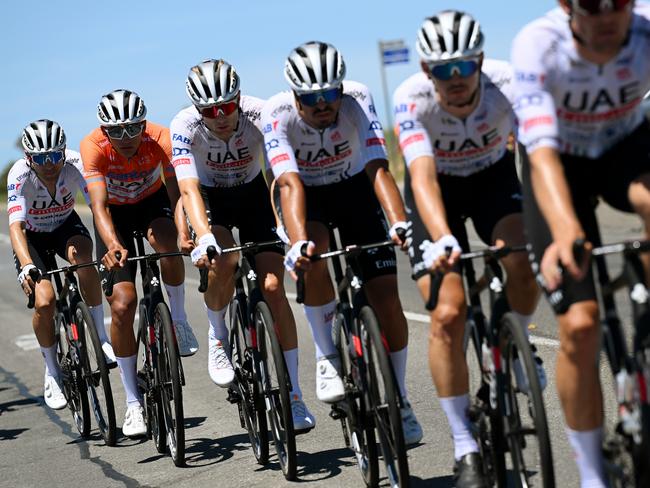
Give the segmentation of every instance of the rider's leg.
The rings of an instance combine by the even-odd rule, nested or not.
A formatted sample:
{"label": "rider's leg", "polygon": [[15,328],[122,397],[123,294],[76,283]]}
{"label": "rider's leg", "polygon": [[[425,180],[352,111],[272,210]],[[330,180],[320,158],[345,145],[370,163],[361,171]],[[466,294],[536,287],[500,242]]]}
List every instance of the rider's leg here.
{"label": "rider's leg", "polygon": [[[650,172],[642,175],[629,186],[628,193],[629,200],[634,210],[643,220],[645,229],[645,238],[650,240]],[[646,273],[646,284],[650,284],[650,256],[647,252],[639,255],[644,265]]]}
{"label": "rider's leg", "polygon": [[45,361],[46,374],[57,377],[61,375],[56,355],[56,349],[54,325],[55,301],[55,295],[52,283],[48,280],[43,279],[36,284],[35,291],[34,312],[32,321],[33,329]]}
{"label": "rider's leg", "polygon": [[[463,341],[465,328],[466,308],[461,276],[456,271],[445,274],[441,287],[436,308],[430,314],[429,353],[429,367],[441,404],[450,425],[454,442],[454,456],[457,461],[470,452],[479,452],[478,446],[471,433],[469,420],[466,413],[469,405],[469,389],[468,370],[463,348]],[[426,273],[417,280],[418,288],[424,300],[428,302],[430,290],[430,276]]]}
{"label": "rider's leg", "polygon": [[598,356],[600,348],[600,331],[597,301],[590,300],[573,303],[565,314],[558,316],[560,340],[561,344],[558,352],[556,380],[558,392],[566,420],[568,437],[576,455],[582,486],[588,486],[593,480],[595,486],[604,486],[601,448],[603,417],[602,395],[598,367]]}

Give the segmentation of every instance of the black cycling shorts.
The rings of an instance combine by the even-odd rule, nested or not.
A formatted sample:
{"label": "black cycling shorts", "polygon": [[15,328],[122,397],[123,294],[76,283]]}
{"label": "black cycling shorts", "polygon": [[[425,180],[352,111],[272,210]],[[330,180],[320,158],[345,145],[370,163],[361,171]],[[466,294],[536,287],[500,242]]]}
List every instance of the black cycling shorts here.
{"label": "black cycling shorts", "polygon": [[[159,218],[165,218],[173,221],[174,215],[165,185],[162,185],[160,189],[137,203],[121,205],[108,205],[115,230],[121,243],[129,252],[130,257],[137,255],[133,236],[134,231],[141,232],[146,238],[148,229],[153,221]],[[127,281],[135,283],[135,279],[137,272],[137,266],[135,262],[129,262],[122,268],[116,269],[114,273],[114,284]],[[100,236],[95,225],[96,254],[100,260],[106,253],[108,249]],[[104,271],[100,273],[102,281],[106,276],[107,272]]]}
{"label": "black cycling shorts", "polygon": [[[261,173],[250,182],[232,187],[213,187],[201,186],[201,192],[205,205],[210,225],[217,225],[225,227],[230,230],[235,226],[239,232],[239,239],[241,244],[252,242],[258,243],[277,240],[278,237],[275,232],[276,224],[272,209],[269,190]],[[284,245],[280,244],[259,250],[258,252],[275,252],[284,256]]]}
{"label": "black cycling shorts", "polygon": [[[26,235],[29,253],[34,264],[43,273],[49,269],[46,264],[50,263],[53,258],[47,256],[48,252],[53,252],[60,257],[67,261],[67,244],[70,239],[77,236],[81,236],[91,239],[90,233],[77,214],[74,210],[61,225],[51,232],[37,232],[26,230]],[[20,274],[21,270],[20,264],[15,253],[13,254],[17,274]]]}
{"label": "black cycling shorts", "polygon": [[[650,172],[650,124],[645,120],[638,128],[599,158],[593,159],[564,155],[560,155],[566,179],[571,192],[574,209],[588,240],[596,246],[601,244],[595,211],[600,198],[616,209],[624,212],[633,213],[628,197],[628,190],[632,182],[642,175]],[[534,272],[538,272],[540,262],[546,249],[552,242],[550,230],[535,200],[530,183],[529,159],[524,155],[522,167],[524,202],[524,215],[527,237],[532,249],[531,257]],[[565,273],[561,287],[552,293],[547,291],[547,295],[557,315],[565,313],[572,304],[582,301],[595,300],[596,296],[591,268],[588,274],[582,281],[577,282]],[[522,154],[526,154],[522,147]]]}
{"label": "black cycling shorts", "polygon": [[[332,184],[319,186],[305,186],[307,217],[307,221],[316,221],[338,229],[342,245],[363,244],[383,241],[388,238],[388,225],[371,183],[366,173],[363,171],[347,179]],[[396,274],[396,255],[393,247],[384,247],[362,252],[358,258],[360,277],[366,281],[382,275]]]}
{"label": "black cycling shorts", "polygon": [[[522,212],[520,183],[517,176],[513,152],[507,151],[503,158],[492,165],[476,173],[464,177],[439,174],[437,176],[447,217],[448,224],[452,234],[458,241],[463,251],[470,251],[465,223],[466,218],[471,218],[475,229],[482,241],[487,245],[493,245],[493,230],[499,221],[510,214]],[[407,170],[405,179],[404,192],[405,203],[408,217],[412,225],[412,242],[409,251],[413,279],[417,280],[429,272],[423,261],[423,252],[420,247],[426,241],[432,240],[419,215],[411,187],[411,180]]]}

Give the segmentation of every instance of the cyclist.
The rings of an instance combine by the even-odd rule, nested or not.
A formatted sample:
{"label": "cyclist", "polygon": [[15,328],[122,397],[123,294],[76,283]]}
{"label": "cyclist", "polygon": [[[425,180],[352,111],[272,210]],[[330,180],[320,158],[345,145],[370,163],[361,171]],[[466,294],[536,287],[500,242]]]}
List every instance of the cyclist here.
{"label": "cyclist", "polygon": [[[467,365],[463,351],[466,310],[466,302],[458,259],[463,247],[467,252],[469,244],[464,221],[470,217],[481,240],[489,245],[520,245],[524,243],[520,185],[515,168],[514,154],[505,147],[515,127],[514,114],[506,94],[511,78],[510,66],[503,62],[484,60],[483,49],[484,37],[478,22],[469,14],[454,10],[446,10],[424,20],[418,33],[417,50],[421,60],[421,71],[405,80],[394,93],[394,108],[400,145],[408,169],[405,182],[405,202],[414,234],[409,252],[414,278],[425,301],[430,297],[430,271],[450,271],[443,277],[437,307],[430,314],[429,366],[441,404],[450,425],[454,442],[456,486],[485,486],[478,445],[472,434],[467,413],[469,405]],[[525,254],[513,253],[502,260],[508,275],[506,290],[508,299],[526,334],[539,297],[539,291]],[[520,364],[516,371],[519,388],[525,391],[528,385]],[[545,385],[544,372],[538,359],[540,378]]]}
{"label": "cyclist", "polygon": [[[566,431],[575,455],[583,487],[605,487],[601,452],[603,405],[597,364],[600,347],[600,333],[598,307],[588,256],[578,263],[572,252],[576,239],[587,239],[586,250],[598,242],[598,227],[594,212],[595,201],[600,197],[616,209],[639,214],[644,221],[647,235],[650,224],[649,126],[641,106],[642,97],[650,87],[650,8],[630,1],[562,0],[559,7],[524,27],[513,41],[512,61],[515,72],[515,109],[520,122],[519,135],[527,153],[523,166],[524,206],[527,233],[532,245],[535,272],[539,275],[557,315],[561,342],[557,363],[557,386],[567,426]],[[560,264],[568,271],[561,276],[558,268]]]}
{"label": "cyclist", "polygon": [[[197,238],[198,246],[193,255],[194,264],[210,267],[208,289],[204,296],[209,325],[208,371],[213,382],[222,387],[228,387],[234,378],[234,371],[227,353],[229,349],[225,315],[234,291],[233,277],[238,261],[237,254],[224,255],[207,264],[204,255],[209,245],[230,247],[235,244],[231,228],[238,227],[240,242],[261,242],[274,240],[274,221],[268,191],[262,171],[264,160],[263,137],[260,128],[260,111],[264,101],[241,93],[239,76],[227,61],[210,59],[191,68],[186,81],[186,91],[193,104],[176,115],[170,126],[174,156],[172,163],[175,169],[184,207]],[[279,325],[280,338],[292,385],[291,405],[295,429],[308,430],[315,426],[315,420],[303,402],[298,376],[298,354],[295,321],[283,288],[283,246],[277,246],[260,251],[254,258],[264,297]]]}
{"label": "cyclist", "polygon": [[[142,231],[156,252],[177,252],[177,231],[174,225],[174,209],[178,198],[178,190],[170,160],[171,154],[168,129],[145,120],[146,108],[143,101],[136,93],[126,90],[116,90],[101,97],[97,115],[101,126],[85,137],[81,143],[81,152],[95,223],[97,253],[108,270],[114,271],[114,291],[109,299],[112,315],[111,336],[127,398],[127,412],[122,430],[126,436],[143,435],[146,431],[136,377],[136,346],[133,325],[137,302],[135,286],[136,263],[126,263],[127,257],[135,252],[132,234],[134,230]],[[181,257],[161,259],[162,276],[170,302],[171,313],[181,356],[193,355],[198,349],[198,344],[187,319],[184,307],[184,267]],[[164,170],[166,186],[160,177]]]}
{"label": "cyclist", "polygon": [[[323,402],[334,402],[343,398],[344,388],[339,374],[340,364],[331,335],[335,306],[334,292],[325,261],[310,265],[301,255],[301,248],[308,243],[308,253],[326,251],[329,245],[326,224],[333,223],[338,227],[343,244],[360,244],[386,239],[388,228],[381,209],[386,212],[391,225],[389,233],[395,242],[405,248],[405,244],[396,234],[397,229],[407,229],[404,207],[397,187],[389,171],[384,137],[368,88],[354,81],[345,81],[345,64],[339,51],[330,44],[313,41],[300,45],[290,53],[286,61],[284,74],[292,90],[275,95],[267,101],[262,112],[262,121],[267,157],[279,187],[284,226],[292,245],[285,258],[285,267],[292,272],[298,268],[308,269],[305,278],[306,295],[304,309],[315,341],[317,362],[316,374],[317,396]],[[404,404],[402,415],[406,442],[410,444],[420,442],[422,430],[406,397],[405,378],[408,332],[397,289],[395,252],[391,247],[362,254],[361,259],[369,302],[377,312],[391,351],[391,358]]]}
{"label": "cyclist", "polygon": [[[81,172],[82,165],[79,153],[66,149],[66,135],[58,123],[47,119],[42,119],[31,123],[23,129],[21,141],[24,151],[24,158],[18,160],[9,171],[7,185],[10,235],[19,282],[27,295],[35,293],[35,308],[33,318],[33,328],[45,361],[44,399],[49,408],[60,409],[67,405],[62,391],[61,372],[58,365],[54,329],[55,293],[49,278],[34,282],[28,272],[36,268],[41,274],[45,272],[44,258],[47,251],[54,250],[62,258],[73,264],[92,261],[92,241],[89,233],[74,209],[76,192],[81,191],[88,203],[87,188]],[[108,361],[116,361],[106,334],[98,274],[94,266],[77,270],[85,301],[88,305],[102,344],[102,349]]]}

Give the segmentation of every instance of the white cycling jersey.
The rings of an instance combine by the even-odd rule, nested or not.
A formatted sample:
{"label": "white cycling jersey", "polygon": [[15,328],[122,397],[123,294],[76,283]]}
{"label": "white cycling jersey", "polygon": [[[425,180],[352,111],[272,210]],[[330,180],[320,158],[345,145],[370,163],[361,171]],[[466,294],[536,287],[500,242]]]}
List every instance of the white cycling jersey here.
{"label": "white cycling jersey", "polygon": [[650,87],[650,5],[636,3],[628,39],[617,56],[606,64],[600,65],[581,59],[576,50],[576,42],[570,29],[568,15],[559,7],[524,27],[513,42],[512,61],[514,73],[515,110],[519,119],[519,139],[526,146],[529,153],[540,147],[549,147],[570,155],[597,158],[633,131],[644,119],[641,100]]}
{"label": "white cycling jersey", "polygon": [[262,122],[267,160],[276,178],[286,172],[298,172],[305,186],[318,186],[332,184],[351,177],[364,170],[367,163],[376,159],[387,159],[383,130],[378,120],[371,94],[365,85],[352,81],[344,81],[342,98],[339,112],[336,122],[330,127],[320,130],[309,126],[297,112],[293,92],[281,92],[268,100],[262,112]]}
{"label": "white cycling jersey", "polygon": [[9,224],[16,222],[25,222],[25,229],[36,232],[52,232],[64,222],[74,210],[76,192],[81,191],[88,205],[90,204],[87,186],[82,174],[83,168],[79,152],[65,149],[66,161],[59,175],[56,185],[56,193],[52,195],[30,167],[24,158],[17,160],[9,171],[7,183]]}
{"label": "white cycling jersey", "polygon": [[411,76],[398,87],[394,95],[394,107],[396,128],[399,135],[399,141],[407,166],[418,157],[429,156],[434,158],[437,172],[457,176],[467,176],[477,172],[499,161],[504,155],[509,136],[515,131],[515,117],[509,100],[512,75],[510,65],[504,61],[484,60],[479,87],[479,102],[475,110],[465,119],[458,118],[445,111],[441,106],[433,83],[423,71]]}
{"label": "white cycling jersey", "polygon": [[170,127],[172,142],[172,163],[178,181],[189,178],[199,179],[201,185],[212,187],[231,187],[252,181],[259,173],[264,166],[263,137],[260,130],[260,114],[263,103],[261,99],[243,95],[240,101],[240,111],[237,128],[228,141],[222,141],[206,127],[198,110],[193,106],[184,109],[177,114],[172,121]]}

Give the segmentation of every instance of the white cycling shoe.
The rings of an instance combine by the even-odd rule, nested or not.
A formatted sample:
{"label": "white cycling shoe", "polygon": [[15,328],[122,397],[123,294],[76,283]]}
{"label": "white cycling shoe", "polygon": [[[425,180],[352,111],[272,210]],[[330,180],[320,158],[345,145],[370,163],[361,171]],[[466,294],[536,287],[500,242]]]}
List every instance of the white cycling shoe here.
{"label": "white cycling shoe", "polygon": [[316,423],[314,417],[308,409],[303,400],[298,395],[294,395],[291,401],[291,406],[294,428],[295,431],[305,432],[314,428]]}
{"label": "white cycling shoe", "polygon": [[214,383],[223,388],[227,388],[234,380],[235,374],[232,364],[227,354],[225,347],[221,341],[215,341],[217,342],[209,345],[208,358],[208,371],[211,379]]}
{"label": "white cycling shoe", "polygon": [[[529,382],[523,367],[519,358],[516,358],[513,363],[513,370],[515,377],[517,388],[523,393],[527,395],[529,392]],[[542,360],[537,354],[536,346],[531,345],[531,347],[541,390],[543,391],[547,384],[547,379]]]}
{"label": "white cycling shoe", "polygon": [[147,431],[146,424],[144,418],[144,410],[142,406],[138,405],[132,405],[127,408],[122,428],[123,434],[128,437],[138,437],[146,435]]}
{"label": "white cycling shoe", "polygon": [[327,403],[334,403],[344,398],[344,388],[342,380],[339,373],[340,367],[340,360],[336,354],[319,358],[316,365],[316,388],[317,398],[321,401]]}
{"label": "white cycling shoe", "polygon": [[408,400],[404,400],[404,406],[401,410],[402,426],[405,443],[407,446],[419,443],[423,436],[423,430],[413,411],[410,403]]}
{"label": "white cycling shoe", "polygon": [[198,342],[188,321],[184,320],[178,320],[173,323],[180,356],[185,357],[193,355],[198,351],[199,347]]}
{"label": "white cycling shoe", "polygon": [[44,399],[47,406],[54,410],[59,410],[65,408],[67,405],[67,401],[62,390],[62,383],[60,378],[56,378],[47,374],[46,373],[44,380]]}

